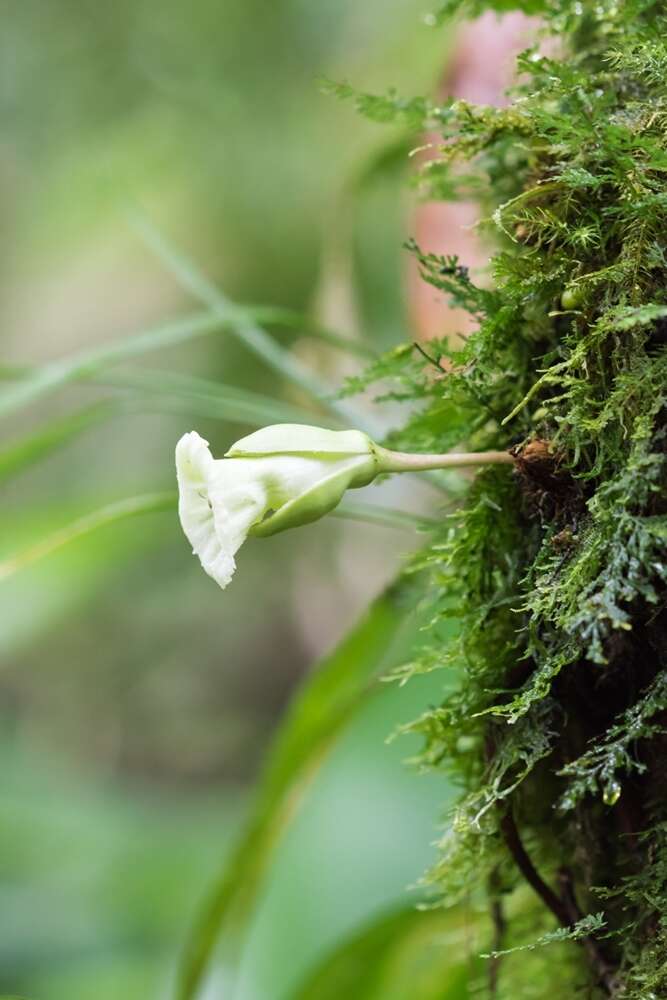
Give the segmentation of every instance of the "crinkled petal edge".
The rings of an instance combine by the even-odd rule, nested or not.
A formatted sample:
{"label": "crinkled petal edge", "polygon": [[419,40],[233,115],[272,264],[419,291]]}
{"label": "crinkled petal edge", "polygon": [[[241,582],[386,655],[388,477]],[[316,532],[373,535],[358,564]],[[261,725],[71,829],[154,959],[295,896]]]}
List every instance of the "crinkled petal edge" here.
{"label": "crinkled petal edge", "polygon": [[214,464],[207,441],[194,431],[184,434],[176,446],[176,467],[179,492],[179,517],[183,530],[193,549],[193,554],[197,555],[204,570],[223,588],[230,583],[236,567],[234,552],[225,544],[226,538],[216,528],[216,521],[209,493]]}

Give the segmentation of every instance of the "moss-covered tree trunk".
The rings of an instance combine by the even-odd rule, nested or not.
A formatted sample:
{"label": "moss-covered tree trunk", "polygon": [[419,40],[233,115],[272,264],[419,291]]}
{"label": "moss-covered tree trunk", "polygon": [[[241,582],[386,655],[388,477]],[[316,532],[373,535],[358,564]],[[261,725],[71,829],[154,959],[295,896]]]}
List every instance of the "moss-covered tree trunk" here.
{"label": "moss-covered tree trunk", "polygon": [[[369,375],[399,379],[402,395],[422,399],[425,405],[391,442],[394,446],[443,450],[465,439],[471,448],[513,448],[517,469],[495,468],[476,477],[462,511],[446,520],[441,539],[420,558],[433,572],[433,595],[439,617],[456,616],[460,641],[444,652],[435,640],[419,668],[458,664],[463,679],[455,696],[417,721],[414,728],[426,735],[425,763],[454,768],[467,788],[432,878],[446,897],[469,895],[472,885],[491,896],[496,951],[571,937],[575,941],[493,960],[491,978],[499,997],[616,996],[636,1000],[667,996],[667,357],[667,58],[665,5],[647,0],[548,1],[513,5],[541,15],[554,44],[522,54],[514,102],[505,109],[360,96],[357,103],[374,118],[401,118],[440,130],[445,140],[440,159],[426,166],[422,179],[433,198],[483,194],[497,246],[491,290],[475,286],[463,261],[438,258],[413,245],[425,279],[475,315],[480,327],[459,352],[434,343],[427,372],[421,354],[398,350]],[[449,4],[477,13],[490,4]]]}

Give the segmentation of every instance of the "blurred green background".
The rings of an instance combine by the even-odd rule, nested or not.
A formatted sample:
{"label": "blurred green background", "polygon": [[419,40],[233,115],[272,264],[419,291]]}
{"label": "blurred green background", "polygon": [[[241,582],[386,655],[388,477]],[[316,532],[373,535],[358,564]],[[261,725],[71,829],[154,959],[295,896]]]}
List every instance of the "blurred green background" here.
{"label": "blurred green background", "polygon": [[[411,203],[401,134],[376,127],[322,94],[316,78],[348,79],[361,89],[432,93],[443,68],[447,39],[423,22],[430,5],[413,0],[190,0],[120,0],[108,6],[92,0],[0,0],[0,212],[0,352],[4,367],[41,364],[181,316],[196,307],[130,224],[138,207],[237,302],[287,307],[377,350],[409,337],[401,240],[410,232]],[[239,825],[269,740],[296,684],[352,623],[418,541],[407,531],[332,520],[244,548],[235,584],[223,595],[192,558],[174,515],[166,512],[105,529],[0,583],[0,991],[42,1000],[139,1000],[168,997],[183,936]],[[285,998],[323,953],[372,914],[397,901],[426,866],[448,789],[442,779],[413,776],[401,762],[414,749],[406,739],[385,747],[385,736],[439,695],[438,684],[425,680],[400,691],[389,687],[355,718],[319,776],[273,867],[235,985],[212,980],[209,997],[266,1000]],[[110,500],[174,486],[173,449],[178,436],[196,426],[218,454],[254,425],[206,418],[183,399],[126,392],[124,411],[1,485],[0,557]],[[137,361],[132,370],[189,373],[308,407],[306,399],[227,334],[214,334]],[[113,391],[81,383],[2,420],[2,447]],[[360,361],[300,334],[298,323],[270,330],[334,388]],[[397,507],[418,504],[411,488],[389,484],[381,494]]]}

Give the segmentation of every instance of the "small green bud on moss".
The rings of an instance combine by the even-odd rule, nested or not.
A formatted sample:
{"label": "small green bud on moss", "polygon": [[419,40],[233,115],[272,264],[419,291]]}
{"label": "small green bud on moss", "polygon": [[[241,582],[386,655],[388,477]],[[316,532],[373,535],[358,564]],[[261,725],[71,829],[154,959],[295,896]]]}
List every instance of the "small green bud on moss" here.
{"label": "small green bud on moss", "polygon": [[575,309],[582,304],[583,296],[581,289],[577,285],[572,285],[565,288],[561,296],[561,307],[565,310],[571,310]]}

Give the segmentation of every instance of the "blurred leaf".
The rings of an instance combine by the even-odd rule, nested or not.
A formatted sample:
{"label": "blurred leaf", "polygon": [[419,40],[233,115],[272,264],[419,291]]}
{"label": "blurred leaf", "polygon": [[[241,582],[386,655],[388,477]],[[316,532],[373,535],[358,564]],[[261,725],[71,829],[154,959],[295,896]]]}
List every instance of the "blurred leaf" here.
{"label": "blurred leaf", "polygon": [[270,863],[278,841],[298,808],[309,785],[336,738],[362,701],[377,687],[376,682],[387,667],[387,658],[414,605],[414,583],[401,578],[376,599],[360,622],[322,663],[297,696],[280,729],[260,782],[257,801],[248,821],[190,935],[180,967],[176,994],[179,1000],[193,1000],[210,965],[220,933],[233,921],[233,930],[240,935],[253,907],[264,875]]}
{"label": "blurred leaf", "polygon": [[[317,419],[318,424],[327,424],[326,418],[297,406],[253,392],[184,374],[142,370],[137,372],[98,374],[94,372],[91,379],[97,383],[136,391],[136,396],[110,399],[72,413],[61,419],[51,422],[0,451],[0,482],[17,474],[94,426],[116,415],[145,412],[175,412],[247,425],[280,422],[301,422]],[[88,377],[83,374],[78,377],[85,381]]]}
{"label": "blurred leaf", "polygon": [[377,351],[360,339],[355,339],[337,333],[315,322],[310,317],[295,311],[284,308],[265,306],[251,307],[252,313],[257,322],[266,325],[284,326],[299,331],[302,336],[318,339],[344,352],[356,355],[366,359],[373,359],[377,357]]}
{"label": "blurred leaf", "polygon": [[163,263],[183,288],[191,293],[221,320],[227,321],[232,314],[237,320],[233,330],[244,344],[272,368],[316,398],[323,399],[329,395],[331,389],[322,383],[292,355],[280,345],[250,317],[238,309],[198,268],[192,260],[188,258],[178,249],[145,216],[137,214],[134,219],[136,228],[148,246]]}
{"label": "blurred leaf", "polygon": [[16,572],[72,542],[100,528],[128,517],[141,514],[175,510],[176,504],[176,492],[164,492],[141,495],[111,503],[80,518],[0,562],[0,582]]}
{"label": "blurred leaf", "polygon": [[[26,436],[0,452],[0,481],[11,477],[70,441],[88,429],[116,415],[150,411],[183,413],[235,423],[260,425],[277,422],[302,422],[316,419],[321,426],[331,423],[319,413],[251,391],[186,374],[141,369],[136,372],[104,372],[79,370],[75,379],[135,391],[140,398],[121,398],[109,399],[51,422],[34,433]],[[31,369],[21,375],[34,385],[39,381],[41,369]]]}
{"label": "blurred leaf", "polygon": [[26,375],[30,373],[30,368],[25,366],[20,366],[0,364],[0,380],[5,381],[11,381],[23,379]]}
{"label": "blurred leaf", "polygon": [[[92,375],[106,366],[122,362],[152,350],[159,350],[220,329],[225,325],[220,318],[207,312],[199,312],[172,322],[146,330],[95,349],[76,352],[69,357],[32,370],[21,380],[0,390],[0,417],[13,412],[64,385]],[[229,316],[225,322],[232,323],[233,319]]]}
{"label": "blurred leaf", "polygon": [[0,452],[0,481],[9,478],[68,442],[87,429],[101,422],[121,409],[110,400],[70,414],[60,420],[53,421],[33,434],[26,436],[16,443]]}
{"label": "blurred leaf", "polygon": [[350,181],[350,186],[355,188],[358,196],[364,195],[370,187],[396,174],[403,175],[412,168],[411,157],[415,149],[415,137],[412,133],[407,135],[401,135],[388,142],[380,145],[361,161]]}
{"label": "blurred leaf", "polygon": [[[225,329],[244,338],[251,331],[263,342],[262,338],[269,342],[281,358],[290,358],[289,353],[284,351],[256,324],[254,310],[235,305],[227,305],[224,310],[218,305],[214,310],[198,312],[91,350],[77,352],[62,360],[33,368],[21,368],[3,367],[0,371],[0,379],[13,383],[0,389],[0,417],[10,414],[44,395],[72,382],[97,378],[100,372],[111,366],[127,361],[147,353],[185,342],[202,335]],[[257,315],[265,314],[275,322],[298,327],[299,314],[283,310],[267,310],[257,308]],[[312,386],[310,394],[330,411],[335,412],[336,406],[327,399],[332,389],[318,383],[317,392]],[[324,331],[319,331],[311,325],[308,331],[329,341],[335,340],[340,347],[343,339]]]}
{"label": "blurred leaf", "polygon": [[320,402],[334,415],[347,421],[353,426],[368,430],[368,420],[363,418],[355,408],[332,398],[332,387],[324,383],[292,354],[275,341],[249,314],[232,303],[198,268],[196,264],[175,247],[142,215],[135,215],[135,225],[144,240],[184,288],[209,307],[212,313],[222,321],[228,321],[230,316],[236,317],[230,329],[248,348],[272,368]]}
{"label": "blurred leaf", "polygon": [[438,522],[409,512],[372,504],[356,503],[345,499],[339,506],[330,512],[330,516],[340,517],[357,521],[405,529],[414,532],[421,529],[423,531],[438,524]]}
{"label": "blurred leaf", "polygon": [[153,405],[160,409],[173,409],[173,403],[177,401],[179,410],[236,423],[263,425],[278,422],[302,422],[317,419],[318,424],[328,425],[332,422],[315,411],[248,390],[187,374],[143,369],[135,372],[106,372],[94,375],[94,381],[106,385],[135,390],[152,398]]}
{"label": "blurred leaf", "polygon": [[469,988],[483,970],[483,963],[474,953],[475,942],[471,938],[471,913],[460,910],[421,910],[411,907],[389,914],[384,914],[344,942],[319,965],[300,988],[291,995],[290,1000],[371,1000],[467,1000],[472,994]]}
{"label": "blurred leaf", "polygon": [[[117,521],[140,514],[173,511],[177,510],[177,494],[174,490],[137,496],[113,502],[79,518],[0,562],[0,582],[22,569],[86,535]],[[332,513],[341,518],[386,526],[414,529],[419,526],[427,526],[429,522],[407,512],[364,503],[343,503]]]}

